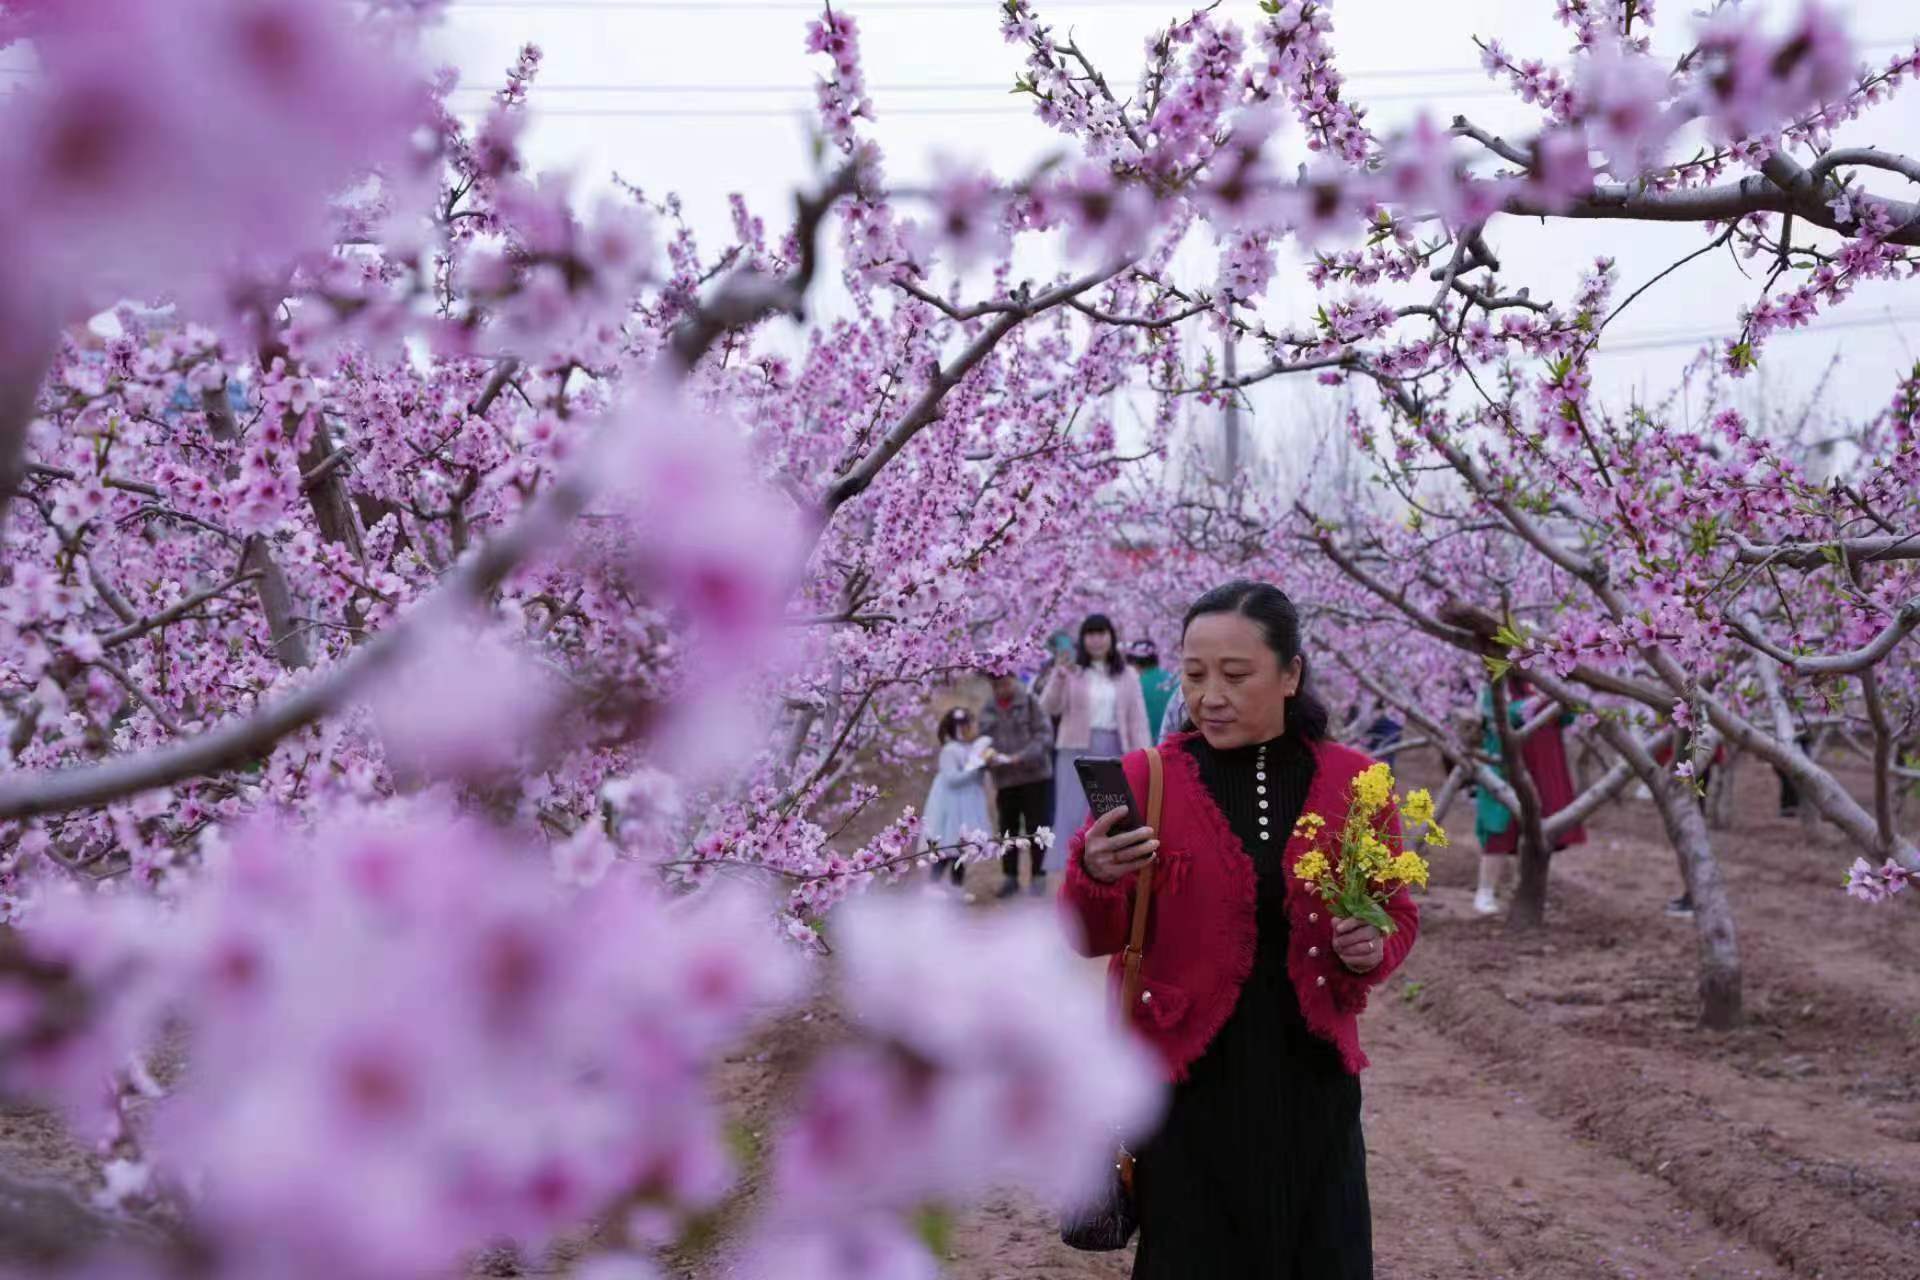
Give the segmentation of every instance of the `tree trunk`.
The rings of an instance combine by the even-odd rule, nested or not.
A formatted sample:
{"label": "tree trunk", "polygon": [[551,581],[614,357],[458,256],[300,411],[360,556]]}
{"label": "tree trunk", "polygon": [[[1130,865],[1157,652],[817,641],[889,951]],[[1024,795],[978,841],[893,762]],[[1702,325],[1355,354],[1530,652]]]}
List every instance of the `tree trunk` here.
{"label": "tree trunk", "polygon": [[1702,1024],[1715,1029],[1727,1029],[1739,1025],[1743,1014],[1742,979],[1731,906],[1714,852],[1706,818],[1689,783],[1659,770],[1648,779],[1670,840],[1678,855],[1694,907],[1698,960],[1698,984]]}
{"label": "tree trunk", "polygon": [[56,334],[49,328],[44,335],[25,336],[24,329],[14,328],[18,361],[0,368],[0,518],[4,518],[10,502],[23,480],[28,427],[34,419],[37,396],[55,349]]}
{"label": "tree trunk", "polygon": [[1534,836],[1523,826],[1518,845],[1519,872],[1518,881],[1505,923],[1508,931],[1516,933],[1532,931],[1544,925],[1551,854],[1543,841]]}
{"label": "tree trunk", "polygon": [[[1691,784],[1656,763],[1651,751],[1622,722],[1602,717],[1597,730],[1649,787],[1680,865],[1682,877],[1694,902],[1698,960],[1698,987],[1703,1025],[1719,1029],[1738,1025],[1743,1015],[1742,978],[1731,908],[1713,851],[1705,817]],[[1545,691],[1571,708],[1579,703],[1572,688],[1556,678],[1546,675],[1536,677]]]}
{"label": "tree trunk", "polygon": [[269,626],[275,654],[283,666],[290,670],[302,669],[311,665],[312,660],[306,631],[295,615],[291,592],[285,575],[273,558],[263,535],[254,534],[247,539],[240,566],[243,571],[257,572],[261,575],[256,581],[256,592]]}
{"label": "tree trunk", "polygon": [[1521,755],[1521,741],[1511,722],[1508,680],[1504,675],[1493,683],[1493,709],[1507,778],[1520,805],[1515,818],[1518,828],[1519,881],[1505,920],[1509,932],[1527,932],[1544,925],[1551,850],[1543,831],[1539,793]]}
{"label": "tree trunk", "polygon": [[1799,814],[1803,837],[1810,841],[1815,841],[1821,838],[1822,827],[1820,811],[1817,806],[1803,798],[1799,810]]}
{"label": "tree trunk", "polygon": [[[334,465],[322,477],[303,484],[322,536],[326,541],[344,544],[358,564],[366,566],[366,554],[359,514],[348,490],[344,468]],[[299,465],[303,477],[312,475],[335,454],[335,445],[325,415],[315,411],[309,446],[300,454]],[[290,438],[297,430],[299,417],[288,413],[286,427]]]}
{"label": "tree trunk", "polygon": [[[295,620],[293,601],[286,577],[272,556],[270,546],[262,534],[249,535],[243,546],[240,569],[260,574],[255,581],[255,592],[268,623],[276,656],[283,666],[290,670],[305,668],[312,664],[305,631]],[[202,406],[211,434],[225,441],[238,441],[240,433],[223,384],[220,388],[202,390]],[[225,470],[229,481],[237,472],[237,468],[231,465]]]}
{"label": "tree trunk", "polygon": [[1723,831],[1731,828],[1734,811],[1734,795],[1736,771],[1742,752],[1730,750],[1724,763],[1714,771],[1705,797],[1707,826],[1713,831]]}

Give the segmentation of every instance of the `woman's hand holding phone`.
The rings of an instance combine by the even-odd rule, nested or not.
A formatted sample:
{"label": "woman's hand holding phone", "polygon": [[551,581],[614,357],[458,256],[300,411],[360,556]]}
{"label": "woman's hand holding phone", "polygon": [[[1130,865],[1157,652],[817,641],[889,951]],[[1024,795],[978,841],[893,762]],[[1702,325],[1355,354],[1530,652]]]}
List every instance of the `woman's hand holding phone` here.
{"label": "woman's hand holding phone", "polygon": [[1082,855],[1083,865],[1090,876],[1103,883],[1112,883],[1145,866],[1153,857],[1159,846],[1155,831],[1144,825],[1135,826],[1118,834],[1110,834],[1113,827],[1127,815],[1127,808],[1121,807],[1104,812],[1089,828]]}

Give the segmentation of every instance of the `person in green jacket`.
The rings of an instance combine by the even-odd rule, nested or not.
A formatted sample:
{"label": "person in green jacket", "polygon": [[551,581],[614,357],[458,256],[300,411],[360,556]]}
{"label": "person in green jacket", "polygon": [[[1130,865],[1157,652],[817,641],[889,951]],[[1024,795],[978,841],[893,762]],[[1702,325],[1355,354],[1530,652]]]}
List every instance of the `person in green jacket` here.
{"label": "person in green jacket", "polygon": [[1126,651],[1127,661],[1138,673],[1146,706],[1148,724],[1155,733],[1159,733],[1168,704],[1178,692],[1180,681],[1179,674],[1160,668],[1156,645],[1151,640],[1141,639],[1130,643]]}
{"label": "person in green jacket", "polygon": [[[1519,819],[1485,788],[1476,788],[1476,835],[1482,849],[1478,887],[1474,905],[1476,913],[1486,915],[1500,911],[1495,885],[1516,853],[1519,841]],[[1575,717],[1565,712],[1557,720],[1542,727],[1521,744],[1520,755],[1539,797],[1543,821],[1565,808],[1575,800],[1575,789],[1563,734]],[[1479,702],[1483,752],[1495,761],[1493,768],[1504,778],[1512,778],[1502,757],[1502,738],[1496,722],[1492,688],[1482,689]],[[1533,701],[1534,690],[1519,672],[1510,679],[1508,712],[1510,725],[1517,730],[1544,707],[1544,700]],[[1553,847],[1554,853],[1586,841],[1585,827],[1577,825],[1560,835]]]}

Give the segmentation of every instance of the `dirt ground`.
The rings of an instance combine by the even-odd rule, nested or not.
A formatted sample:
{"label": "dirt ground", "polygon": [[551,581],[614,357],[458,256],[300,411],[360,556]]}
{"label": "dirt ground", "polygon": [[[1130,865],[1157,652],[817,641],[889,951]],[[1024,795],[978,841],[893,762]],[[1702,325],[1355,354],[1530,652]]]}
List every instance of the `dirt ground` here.
{"label": "dirt ground", "polygon": [[[1920,900],[1873,908],[1845,899],[1838,886],[1851,854],[1831,831],[1809,840],[1796,820],[1775,818],[1772,774],[1748,763],[1736,781],[1735,826],[1717,836],[1734,903],[1745,970],[1746,1024],[1734,1032],[1704,1032],[1695,1023],[1693,927],[1662,912],[1679,876],[1649,803],[1627,799],[1604,813],[1587,844],[1556,859],[1547,930],[1519,938],[1469,910],[1476,852],[1469,835],[1437,854],[1419,944],[1404,970],[1378,992],[1361,1028],[1373,1065],[1363,1080],[1378,1280],[1732,1280],[1749,1277],[1837,1280],[1920,1280],[1920,989],[1911,966],[1920,952]],[[1114,1280],[1127,1274],[1131,1255],[1080,1255],[1059,1245],[1051,1208],[1011,1194],[963,1213],[953,1226],[947,1273],[956,1280]],[[716,1079],[752,1163],[810,1054],[832,1034],[831,1012],[791,1017],[723,1065]],[[89,1163],[38,1113],[0,1111],[0,1173],[86,1185]],[[742,1193],[671,1264],[676,1277],[725,1277],[757,1196],[752,1176]],[[540,1263],[494,1253],[476,1262],[474,1275],[563,1274],[570,1248]],[[997,866],[973,867],[969,884],[989,911]],[[916,801],[925,784],[909,779],[892,799]],[[1471,819],[1463,805],[1452,817],[1464,835]]]}

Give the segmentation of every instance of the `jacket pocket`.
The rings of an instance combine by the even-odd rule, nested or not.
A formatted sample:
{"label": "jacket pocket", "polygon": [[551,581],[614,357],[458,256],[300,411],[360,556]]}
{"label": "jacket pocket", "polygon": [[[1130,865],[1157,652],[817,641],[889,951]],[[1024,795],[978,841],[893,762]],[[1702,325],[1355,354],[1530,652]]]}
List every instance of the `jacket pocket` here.
{"label": "jacket pocket", "polygon": [[1156,898],[1163,894],[1172,895],[1181,893],[1190,877],[1193,859],[1191,853],[1182,847],[1169,846],[1164,841],[1154,860],[1154,876],[1153,891]]}
{"label": "jacket pocket", "polygon": [[1189,1010],[1191,1002],[1187,992],[1180,987],[1143,974],[1140,992],[1135,997],[1132,1017],[1142,1027],[1160,1031],[1168,1030],[1179,1024]]}

